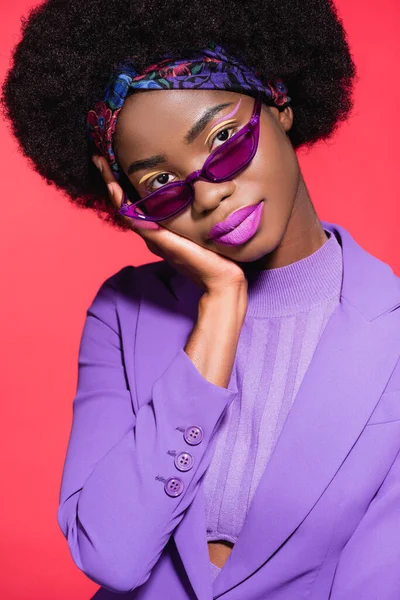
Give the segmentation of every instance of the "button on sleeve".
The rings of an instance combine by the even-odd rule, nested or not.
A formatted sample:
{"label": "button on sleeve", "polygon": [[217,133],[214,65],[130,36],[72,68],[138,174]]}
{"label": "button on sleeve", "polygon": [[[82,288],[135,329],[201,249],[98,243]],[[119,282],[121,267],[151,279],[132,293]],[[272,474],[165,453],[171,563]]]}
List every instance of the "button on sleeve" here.
{"label": "button on sleeve", "polygon": [[169,496],[173,497],[177,497],[181,495],[184,489],[184,485],[181,479],[180,479],[176,477],[172,477],[167,480],[164,486],[165,491]]}
{"label": "button on sleeve", "polygon": [[180,452],[179,454],[175,456],[174,463],[177,469],[184,472],[188,471],[193,468],[194,463],[194,459],[192,455],[188,452]]}
{"label": "button on sleeve", "polygon": [[184,439],[188,444],[192,445],[196,445],[200,444],[203,439],[204,436],[202,428],[199,426],[191,426],[187,428],[186,427],[184,434]]}

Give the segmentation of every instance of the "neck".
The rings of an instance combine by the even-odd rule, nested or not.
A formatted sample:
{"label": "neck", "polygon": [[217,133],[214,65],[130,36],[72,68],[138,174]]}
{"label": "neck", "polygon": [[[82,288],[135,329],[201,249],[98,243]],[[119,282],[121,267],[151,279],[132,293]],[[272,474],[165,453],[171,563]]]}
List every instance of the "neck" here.
{"label": "neck", "polygon": [[327,236],[322,226],[316,213],[302,175],[300,172],[299,186],[293,206],[289,221],[283,236],[276,248],[271,252],[257,260],[243,265],[246,269],[250,267],[259,270],[283,267],[305,258],[320,248],[327,241]]}

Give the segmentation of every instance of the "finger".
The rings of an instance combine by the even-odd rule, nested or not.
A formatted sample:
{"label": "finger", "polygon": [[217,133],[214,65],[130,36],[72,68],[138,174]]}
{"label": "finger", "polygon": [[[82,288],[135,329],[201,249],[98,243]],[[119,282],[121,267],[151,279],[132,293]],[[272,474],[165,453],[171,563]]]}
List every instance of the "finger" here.
{"label": "finger", "polygon": [[105,158],[99,155],[93,155],[92,158],[93,162],[99,170],[107,186],[109,192],[112,197],[122,203],[123,195],[123,191],[121,187],[117,182],[107,161]]}
{"label": "finger", "polygon": [[[153,222],[125,216],[125,219],[129,219],[129,222],[132,228],[137,232],[141,234],[145,232],[152,231],[156,231],[161,229],[157,223]],[[110,195],[113,199],[114,203],[121,207],[123,201],[124,193],[120,186],[117,183],[113,182],[107,185]],[[144,214],[142,210],[141,212]]]}
{"label": "finger", "polygon": [[93,155],[92,160],[95,165],[99,170],[104,180],[107,185],[113,182],[116,182],[116,180],[109,165],[107,161],[103,156],[97,155]]}

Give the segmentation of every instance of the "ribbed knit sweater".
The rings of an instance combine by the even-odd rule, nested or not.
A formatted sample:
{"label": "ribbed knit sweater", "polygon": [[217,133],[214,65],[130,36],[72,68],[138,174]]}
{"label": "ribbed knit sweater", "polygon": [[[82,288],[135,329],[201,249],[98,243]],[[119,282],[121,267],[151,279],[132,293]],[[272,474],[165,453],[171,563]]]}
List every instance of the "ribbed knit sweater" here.
{"label": "ribbed knit sweater", "polygon": [[[248,308],[239,339],[229,388],[236,384],[239,393],[236,400],[230,405],[218,430],[214,456],[204,476],[206,511],[207,540],[228,540],[234,544],[241,530],[252,499],[275,446],[322,333],[333,311],[339,302],[342,279],[342,253],[340,244],[334,235],[326,231],[328,238],[319,249],[307,257],[284,267],[259,271],[248,275]],[[213,581],[221,570],[210,561],[211,574]]]}

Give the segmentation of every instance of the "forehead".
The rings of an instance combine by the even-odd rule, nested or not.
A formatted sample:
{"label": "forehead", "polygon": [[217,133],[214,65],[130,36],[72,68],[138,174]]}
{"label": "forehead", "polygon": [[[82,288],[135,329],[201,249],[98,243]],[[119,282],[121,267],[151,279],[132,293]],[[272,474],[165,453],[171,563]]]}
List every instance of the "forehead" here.
{"label": "forehead", "polygon": [[247,113],[254,103],[254,98],[237,93],[219,90],[188,90],[167,90],[141,91],[133,93],[126,101],[118,117],[115,139],[119,154],[134,150],[138,152],[161,149],[165,152],[168,148],[168,144],[177,141],[183,144],[182,139],[189,129],[203,114],[206,110],[213,106],[224,103],[229,104],[226,108],[215,116],[213,121],[225,114],[229,114],[241,99],[239,110]]}

